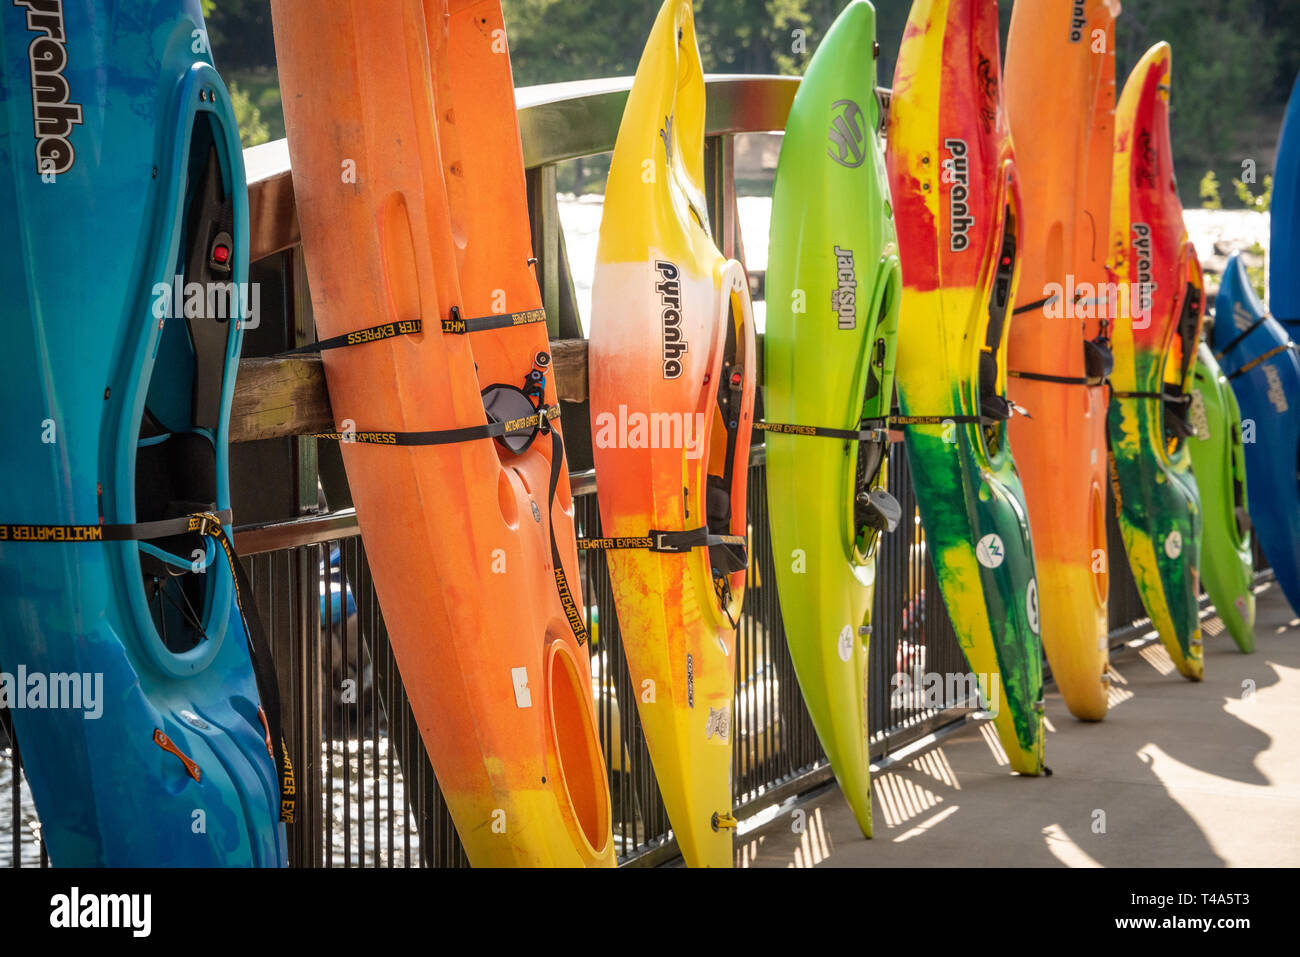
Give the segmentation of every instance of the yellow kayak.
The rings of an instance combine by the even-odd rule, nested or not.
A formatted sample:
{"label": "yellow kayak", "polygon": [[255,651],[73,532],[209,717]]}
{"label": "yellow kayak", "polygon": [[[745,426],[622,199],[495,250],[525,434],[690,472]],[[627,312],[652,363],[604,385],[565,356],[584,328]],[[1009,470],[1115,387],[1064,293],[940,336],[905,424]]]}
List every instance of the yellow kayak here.
{"label": "yellow kayak", "polygon": [[676,839],[688,866],[732,865],[731,768],[732,764],[735,621],[739,617],[745,578],[745,495],[755,376],[755,341],[747,282],[741,265],[722,256],[710,236],[704,190],[705,93],[690,0],[669,0],[661,9],[643,54],[622,120],[609,175],[595,270],[588,364],[594,457],[604,540],[580,546],[606,548],[621,633],[651,759]]}

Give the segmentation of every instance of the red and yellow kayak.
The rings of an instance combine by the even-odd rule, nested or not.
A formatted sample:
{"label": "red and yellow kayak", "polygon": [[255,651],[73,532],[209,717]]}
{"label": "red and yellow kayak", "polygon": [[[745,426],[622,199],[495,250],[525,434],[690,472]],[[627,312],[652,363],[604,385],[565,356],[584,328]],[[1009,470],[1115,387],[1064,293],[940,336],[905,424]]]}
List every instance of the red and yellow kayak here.
{"label": "red and yellow kayak", "polygon": [[731,866],[731,786],[735,631],[745,583],[746,485],[755,383],[755,340],[747,281],[741,265],[722,256],[710,235],[704,189],[705,91],[690,0],[667,0],[658,14],[627,101],[609,174],[594,277],[588,364],[594,455],[603,534],[609,537],[609,568],[623,641],[649,751],[674,834],[689,866]]}
{"label": "red and yellow kayak", "polygon": [[1042,642],[1058,688],[1074,716],[1099,721],[1107,713],[1109,685],[1107,641],[1106,424],[1109,321],[1104,303],[1112,170],[1115,95],[1114,28],[1117,0],[1044,0],[1014,5],[1008,39],[1004,91],[1024,202],[1022,268],[1015,319],[1008,343],[1009,397],[1032,414],[1013,418],[1008,427],[1030,519],[1038,576]]}
{"label": "red and yellow kayak", "polygon": [[997,5],[995,0],[914,0],[896,65],[887,142],[888,169],[896,217],[903,283],[896,367],[896,384],[914,485],[927,545],[955,631],[976,682],[991,712],[1012,770],[1031,776],[1044,773],[1043,675],[1035,562],[1024,500],[1005,428],[1013,410],[1006,398],[1006,348],[1019,273],[1021,204],[1013,149],[1002,106]]}
{"label": "red and yellow kayak", "polygon": [[1126,82],[1117,107],[1112,209],[1110,230],[1117,303],[1109,428],[1111,445],[1110,470],[1126,552],[1141,598],[1163,643],[1181,674],[1196,681],[1203,677],[1202,636],[1199,620],[1200,501],[1186,440],[1194,433],[1186,419],[1205,300],[1200,264],[1185,227],[1175,180],[1169,122],[1172,53],[1168,44],[1160,42],[1145,53]]}
{"label": "red and yellow kayak", "polygon": [[397,660],[432,764],[471,862],[476,865],[613,865],[614,858],[606,771],[597,735],[587,651],[557,587],[557,569],[578,582],[571,504],[559,435],[514,427],[505,435],[434,444],[400,444],[411,433],[488,427],[516,409],[555,406],[545,325],[531,268],[522,158],[498,2],[276,2],[272,7],[295,189],[318,332],[323,339],[377,327],[364,344],[322,352],[332,405],[344,442],[344,459],[366,550]]}

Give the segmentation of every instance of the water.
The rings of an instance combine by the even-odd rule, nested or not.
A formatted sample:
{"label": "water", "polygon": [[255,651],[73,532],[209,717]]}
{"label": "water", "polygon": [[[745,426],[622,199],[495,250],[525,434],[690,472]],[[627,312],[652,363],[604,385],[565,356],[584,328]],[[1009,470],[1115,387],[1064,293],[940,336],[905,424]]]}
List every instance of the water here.
{"label": "water", "polygon": [[[587,195],[580,198],[560,197],[559,208],[584,334],[588,330],[591,311],[591,289],[599,230],[603,211],[603,196]],[[1219,272],[1224,256],[1216,253],[1216,245],[1238,248],[1248,247],[1255,243],[1268,247],[1269,219],[1267,215],[1247,210],[1218,210],[1190,209],[1185,211],[1185,221],[1191,238],[1208,272]],[[746,268],[752,272],[766,271],[768,263],[771,198],[766,196],[741,196],[737,203]],[[754,302],[754,312],[757,332],[765,329],[765,303]]]}
{"label": "water", "polygon": [[[584,336],[588,331],[591,312],[591,292],[600,224],[603,213],[603,195],[587,195],[580,198],[569,196],[559,198],[559,210]],[[771,198],[762,196],[750,197],[738,197],[738,213],[747,269],[757,272],[767,269],[769,223],[771,211]],[[765,304],[757,301],[753,306],[757,332],[764,330]]]}
{"label": "water", "polygon": [[[13,867],[12,837],[14,824],[13,789],[14,760],[11,749],[0,749],[0,868]],[[39,866],[40,858],[39,831],[40,827],[31,793],[24,778],[21,783],[17,818],[21,839],[19,862],[21,866]]]}

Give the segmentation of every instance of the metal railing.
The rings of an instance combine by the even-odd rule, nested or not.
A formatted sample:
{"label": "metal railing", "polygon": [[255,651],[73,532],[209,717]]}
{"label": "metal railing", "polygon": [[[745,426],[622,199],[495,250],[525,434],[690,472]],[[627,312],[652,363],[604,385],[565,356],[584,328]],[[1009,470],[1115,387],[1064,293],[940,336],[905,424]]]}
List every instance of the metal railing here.
{"label": "metal railing", "polygon": [[[289,835],[290,863],[296,866],[463,866],[466,858],[440,794],[395,662],[352,510],[320,511],[321,499],[347,499],[340,472],[322,461],[314,441],[298,437],[231,447],[232,476],[266,474],[269,461],[287,493],[260,497],[253,511],[280,508],[273,519],[237,529],[235,543],[246,563],[274,651],[284,706],[285,729],[299,774],[301,812]],[[768,530],[762,445],[758,445],[749,469],[749,516],[753,542],[750,577],[738,630],[733,795],[741,818],[832,778],[800,693],[785,643]],[[944,607],[916,512],[905,454],[897,446],[889,462],[889,484],[903,507],[904,522],[881,542],[875,598],[868,712],[873,761],[974,712],[972,701],[935,708],[896,692],[895,676],[915,671],[960,674],[968,669]],[[518,90],[538,274],[553,338],[579,338],[581,329],[555,191],[557,163],[612,150],[630,80],[604,80]],[[603,553],[580,554],[584,600],[592,622],[592,663],[600,735],[610,772],[613,823],[621,862],[651,864],[676,856],[635,703]],[[282,141],[246,151],[252,215],[252,251],[265,302],[279,303],[283,322],[246,346],[246,355],[268,355],[313,337],[286,147]],[[710,220],[723,253],[743,260],[735,196],[734,135],[783,129],[798,81],[787,77],[708,77],[707,161]],[[0,866],[47,864],[17,753],[0,726]],[[589,471],[590,441],[585,404],[566,404],[564,422],[569,444],[578,535],[599,535],[595,476]],[[1144,613],[1122,557],[1110,569],[1112,638],[1119,640],[1139,630]],[[1112,555],[1123,556],[1112,517]]]}

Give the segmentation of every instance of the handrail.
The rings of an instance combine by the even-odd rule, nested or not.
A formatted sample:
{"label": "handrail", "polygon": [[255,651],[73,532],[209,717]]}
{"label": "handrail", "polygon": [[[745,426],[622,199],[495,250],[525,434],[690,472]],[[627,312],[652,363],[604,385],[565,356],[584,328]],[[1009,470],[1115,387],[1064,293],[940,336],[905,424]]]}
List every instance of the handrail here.
{"label": "handrail", "polygon": [[[516,102],[526,168],[530,170],[613,149],[632,78],[622,77],[539,85],[517,89]],[[285,140],[277,140],[244,150],[250,202],[251,234],[251,259],[256,260],[297,245],[301,240],[294,202],[289,151]],[[797,77],[768,75],[710,74],[705,77],[707,105],[706,136],[782,131],[800,81]],[[889,90],[876,90],[884,114],[889,107]]]}

